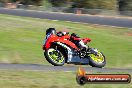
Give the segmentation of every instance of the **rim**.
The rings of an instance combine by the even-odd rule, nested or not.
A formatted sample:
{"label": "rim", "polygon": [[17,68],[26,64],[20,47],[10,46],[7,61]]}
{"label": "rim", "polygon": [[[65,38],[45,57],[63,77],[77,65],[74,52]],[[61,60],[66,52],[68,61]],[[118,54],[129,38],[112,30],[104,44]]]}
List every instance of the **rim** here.
{"label": "rim", "polygon": [[98,51],[97,53],[99,54],[97,56],[93,54],[90,54],[91,59],[96,62],[99,63],[103,63],[104,61],[104,57],[101,52]]}
{"label": "rim", "polygon": [[56,49],[51,48],[51,49],[48,50],[48,55],[52,61],[59,64],[63,63],[64,59],[64,57],[61,52],[56,50]]}

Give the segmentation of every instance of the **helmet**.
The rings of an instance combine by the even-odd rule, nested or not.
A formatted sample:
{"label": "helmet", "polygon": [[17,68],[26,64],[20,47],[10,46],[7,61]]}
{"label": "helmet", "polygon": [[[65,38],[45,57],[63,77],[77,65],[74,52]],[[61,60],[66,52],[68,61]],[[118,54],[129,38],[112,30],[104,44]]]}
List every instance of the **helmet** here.
{"label": "helmet", "polygon": [[56,34],[56,32],[55,28],[48,28],[46,31],[46,35],[49,33]]}

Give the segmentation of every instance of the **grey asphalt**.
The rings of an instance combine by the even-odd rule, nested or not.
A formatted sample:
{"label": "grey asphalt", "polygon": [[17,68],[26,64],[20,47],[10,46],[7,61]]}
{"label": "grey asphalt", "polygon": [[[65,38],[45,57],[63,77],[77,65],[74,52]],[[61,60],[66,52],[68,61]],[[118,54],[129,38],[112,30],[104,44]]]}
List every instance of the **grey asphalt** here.
{"label": "grey asphalt", "polygon": [[[72,72],[76,72],[77,71],[79,66],[58,66],[46,65],[32,64],[12,64],[4,63],[0,63],[0,69],[3,70],[19,70],[34,71],[47,71],[45,72],[49,71],[47,72],[54,71],[59,71],[70,72],[68,71]],[[117,73],[115,72],[123,73],[121,72],[126,73],[130,73],[131,74],[132,73],[132,69],[128,69],[114,68],[97,68],[88,66],[86,67],[85,65],[84,70],[85,68],[86,72],[95,73],[93,72],[106,73]]]}
{"label": "grey asphalt", "polygon": [[78,22],[89,23],[93,24],[108,25],[112,26],[125,27],[132,28],[132,19],[124,18],[115,18],[107,17],[91,16],[82,15],[68,14],[54,13],[46,12],[32,11],[26,10],[10,9],[0,8],[0,14],[7,14],[20,16],[31,17],[45,19],[58,20],[67,21]]}

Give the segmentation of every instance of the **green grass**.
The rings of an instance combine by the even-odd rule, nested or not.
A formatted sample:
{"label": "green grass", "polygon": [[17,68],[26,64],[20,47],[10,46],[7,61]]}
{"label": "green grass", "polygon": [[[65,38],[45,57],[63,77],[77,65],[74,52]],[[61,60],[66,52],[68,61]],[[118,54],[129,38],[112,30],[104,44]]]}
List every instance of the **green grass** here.
{"label": "green grass", "polygon": [[100,49],[103,52],[106,57],[107,61],[107,63],[106,67],[127,67],[131,68],[132,66],[132,36],[129,36],[132,34],[132,30],[131,29],[123,28],[116,28],[108,27],[98,26],[87,24],[83,24],[75,23],[60,21],[54,21],[43,19],[24,17],[14,16],[8,15],[4,15],[0,14],[0,62],[3,63],[22,63],[49,64],[45,59],[43,55],[42,45],[43,43],[43,39],[45,36],[45,30],[50,27],[54,27],[58,30],[62,30],[67,29],[72,33],[72,32],[76,33],[82,37],[88,37],[92,39],[91,43],[89,44],[92,48],[93,47]]}
{"label": "green grass", "polygon": [[1,69],[0,74],[0,87],[3,88],[132,88],[132,84],[131,83],[129,84],[87,84],[83,86],[78,85],[76,82],[76,73],[68,72],[46,72],[30,71],[13,71],[13,70],[9,72],[9,71],[4,70],[2,71]]}

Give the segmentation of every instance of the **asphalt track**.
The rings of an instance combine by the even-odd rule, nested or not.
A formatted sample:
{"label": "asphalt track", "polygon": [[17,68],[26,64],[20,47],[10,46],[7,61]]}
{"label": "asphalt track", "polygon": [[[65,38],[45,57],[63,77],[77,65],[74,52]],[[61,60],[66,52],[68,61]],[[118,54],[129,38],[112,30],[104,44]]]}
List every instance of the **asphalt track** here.
{"label": "asphalt track", "polygon": [[[77,71],[79,66],[56,66],[46,65],[32,64],[15,64],[1,63],[0,65],[0,69],[3,70],[19,70],[34,71],[43,71],[48,72],[53,71],[51,72],[55,71],[59,71],[70,72],[76,72]],[[95,73],[95,72],[104,73],[118,73],[116,72],[123,73],[121,72],[126,73],[130,73],[131,74],[132,73],[132,69],[127,69],[113,68],[96,68],[88,66],[86,67],[85,65],[84,70],[85,68],[86,72]]]}
{"label": "asphalt track", "polygon": [[27,10],[11,9],[0,8],[0,14],[7,14],[20,16],[31,17],[44,19],[59,20],[65,21],[80,22],[93,24],[106,25],[119,27],[123,27],[132,28],[132,19],[126,18],[122,18],[108,17],[92,16],[87,15],[83,15],[67,14],[59,13],[45,12],[39,11]]}
{"label": "asphalt track", "polygon": [[[91,16],[86,16],[84,15],[80,16],[72,14],[53,13],[45,12],[36,11],[20,10],[10,9],[0,8],[0,14],[7,14],[21,16],[31,17],[38,18],[48,19],[55,20],[71,21],[74,22],[81,22],[94,24],[107,25],[113,26],[124,27],[132,28],[132,19],[124,18],[115,18],[107,17]],[[46,65],[30,64],[10,64],[0,63],[0,69],[7,70],[23,70],[40,71],[77,71],[78,67],[76,66],[52,66]],[[88,67],[90,66],[83,68],[88,72],[102,72],[106,73],[115,72],[132,73],[132,69],[128,69],[108,68],[98,68]]]}

